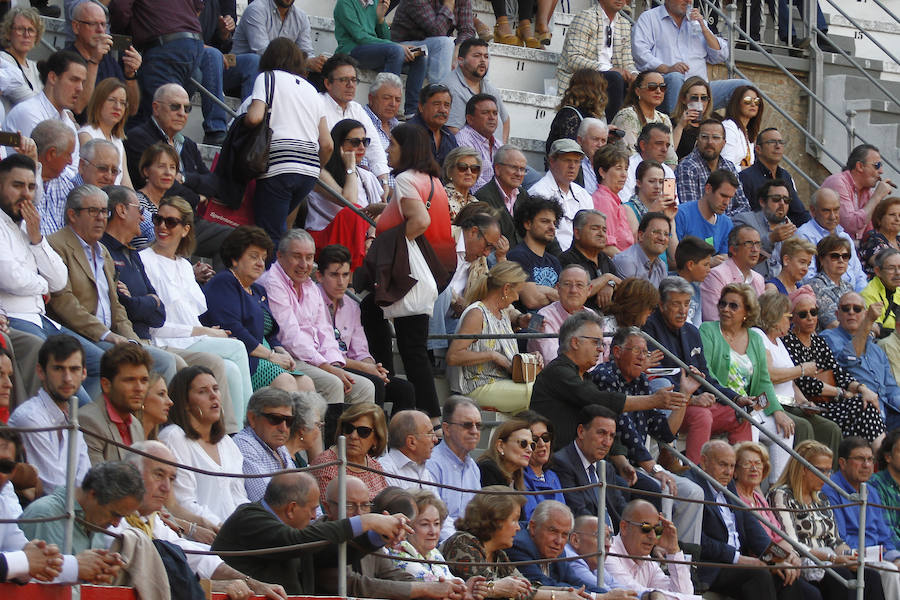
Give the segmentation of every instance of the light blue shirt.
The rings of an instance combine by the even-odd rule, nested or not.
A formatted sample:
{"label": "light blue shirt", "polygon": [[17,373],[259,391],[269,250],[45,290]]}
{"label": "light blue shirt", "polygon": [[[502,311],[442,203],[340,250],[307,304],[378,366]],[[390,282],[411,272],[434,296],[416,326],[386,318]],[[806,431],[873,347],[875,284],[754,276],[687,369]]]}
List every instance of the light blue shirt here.
{"label": "light blue shirt", "polygon": [[[851,257],[847,271],[841,278],[851,284],[856,292],[861,292],[868,282],[857,253],[854,241],[849,234],[845,232],[842,226],[838,224],[834,233],[848,240],[850,244]],[[811,219],[797,229],[796,234],[800,237],[808,240],[815,245],[830,232],[817,223],[815,219]],[[814,260],[810,263],[807,276],[802,283],[807,283],[817,274],[816,261]]]}
{"label": "light blue shirt", "polygon": [[314,56],[309,18],[297,5],[291,5],[283,21],[273,0],[257,0],[247,6],[238,22],[233,39],[232,52],[236,54],[256,53],[261,56],[271,41],[278,37],[285,37],[293,41],[310,57]]}
{"label": "light blue shirt", "polygon": [[696,75],[708,81],[707,63],[716,64],[725,62],[729,56],[728,45],[724,39],[717,36],[720,48],[716,51],[707,44],[700,24],[685,17],[679,28],[663,4],[641,14],[633,29],[632,38],[632,51],[637,71],[655,70],[661,65],[672,65],[679,62],[687,63],[689,70],[684,75],[685,79]]}
{"label": "light blue shirt", "polygon": [[877,394],[882,403],[881,412],[885,416],[884,404],[889,404],[900,412],[900,390],[893,375],[890,363],[884,350],[871,339],[867,339],[864,356],[858,357],[854,348],[851,335],[842,326],[824,330],[820,335],[825,340],[832,352],[837,363],[850,373],[854,379],[865,385],[871,390]]}
{"label": "light blue shirt", "polygon": [[[584,559],[570,560],[570,567],[571,571],[575,576],[578,582],[586,586],[596,586],[597,582],[597,572],[589,567]],[[611,575],[608,570],[604,570],[604,583],[606,588],[611,589],[626,587],[618,583]],[[576,556],[579,554],[567,543],[564,550],[563,556],[568,557]]]}
{"label": "light blue shirt", "polygon": [[[463,462],[447,445],[444,440],[433,449],[431,457],[426,461],[426,467],[433,477],[436,483],[444,484],[467,489],[478,489],[482,488],[480,470],[474,460],[468,454]],[[447,519],[441,533],[441,541],[453,533],[452,527],[448,528],[447,524],[464,515],[466,506],[475,495],[470,492],[460,492],[444,488],[438,488],[439,495],[447,506],[449,519]]]}
{"label": "light blue shirt", "polygon": [[[97,309],[95,314],[96,318],[100,321],[108,328],[111,326],[111,313],[109,287],[104,270],[104,262],[103,248],[99,241],[90,246],[79,236],[75,234],[84,251],[88,264],[92,271],[97,290],[98,300]],[[100,338],[104,339],[109,332]]]}

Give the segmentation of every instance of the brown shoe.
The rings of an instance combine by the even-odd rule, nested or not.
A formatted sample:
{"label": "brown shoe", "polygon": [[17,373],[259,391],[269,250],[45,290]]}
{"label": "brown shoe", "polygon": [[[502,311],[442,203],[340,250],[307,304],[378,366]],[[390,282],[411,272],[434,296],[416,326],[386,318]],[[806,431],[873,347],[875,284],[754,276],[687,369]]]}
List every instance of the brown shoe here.
{"label": "brown shoe", "polygon": [[494,28],[494,42],[496,43],[515,46],[523,46],[524,44],[520,38],[513,34],[507,17],[499,17]]}
{"label": "brown shoe", "polygon": [[523,41],[525,46],[529,48],[538,49],[542,48],[542,45],[540,41],[534,37],[531,22],[530,20],[521,20],[516,32],[517,36]]}
{"label": "brown shoe", "polygon": [[477,34],[480,39],[490,43],[494,38],[494,36],[490,29],[486,24],[482,22],[476,17],[474,20],[474,26]]}

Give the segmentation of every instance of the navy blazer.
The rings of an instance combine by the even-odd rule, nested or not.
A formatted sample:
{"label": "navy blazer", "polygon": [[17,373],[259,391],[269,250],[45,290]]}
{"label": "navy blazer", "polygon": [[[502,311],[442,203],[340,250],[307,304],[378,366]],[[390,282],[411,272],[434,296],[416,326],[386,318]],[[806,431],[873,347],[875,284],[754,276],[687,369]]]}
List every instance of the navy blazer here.
{"label": "navy blazer", "polygon": [[[703,513],[700,560],[706,562],[715,562],[732,564],[735,549],[747,556],[759,557],[772,541],[758,521],[742,510],[732,510],[741,547],[736,549],[728,544],[728,531],[718,505],[703,505]],[[714,502],[716,495],[709,483],[694,471],[690,471],[685,475],[704,489],[704,500]],[[699,579],[710,585],[717,577],[720,569],[715,567],[699,567],[698,571]],[[735,486],[732,481],[727,487],[731,492],[737,494]],[[731,505],[732,501],[726,496],[726,502]]]}
{"label": "navy blazer", "polygon": [[[548,468],[554,471],[557,475],[563,488],[582,486],[590,484],[588,477],[583,467],[580,457],[573,441],[552,455]],[[564,493],[565,501],[576,517],[583,515],[597,516],[598,506],[598,490],[582,490]],[[626,502],[624,494],[619,490],[611,490],[607,492],[607,508],[610,518],[616,529]],[[626,484],[616,474],[611,461],[606,460],[607,482],[612,484],[621,485]]]}
{"label": "navy blazer", "polygon": [[118,293],[119,301],[125,309],[134,331],[141,339],[146,340],[150,339],[150,327],[160,327],[164,324],[166,316],[165,307],[160,299],[159,303],[149,295],[156,295],[156,291],[146,274],[138,251],[123,244],[108,233],[104,233],[101,242],[107,249],[112,257],[117,279],[125,284],[129,291],[129,296]]}
{"label": "navy blazer", "polygon": [[[583,583],[587,592],[604,593],[609,590],[585,583],[573,573],[571,567],[573,561],[562,561],[549,564],[549,575],[544,574],[539,564],[518,566],[519,571],[530,581],[541,586],[570,587],[579,588]],[[523,527],[515,535],[513,546],[505,551],[510,561],[527,561],[543,559],[535,545],[527,528]]]}

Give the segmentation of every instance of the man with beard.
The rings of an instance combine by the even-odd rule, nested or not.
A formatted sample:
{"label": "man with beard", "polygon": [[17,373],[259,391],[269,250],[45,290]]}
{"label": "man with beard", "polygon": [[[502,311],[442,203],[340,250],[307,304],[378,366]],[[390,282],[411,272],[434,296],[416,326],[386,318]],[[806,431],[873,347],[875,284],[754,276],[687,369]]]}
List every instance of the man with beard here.
{"label": "man with beard", "polygon": [[447,87],[441,84],[430,84],[421,90],[419,97],[418,110],[416,114],[409,122],[424,127],[429,134],[432,152],[438,164],[443,166],[444,160],[449,152],[458,146],[454,133],[447,125],[453,101],[451,94]]}
{"label": "man with beard", "polygon": [[896,329],[896,317],[900,307],[900,297],[897,292],[900,287],[900,251],[892,248],[886,248],[877,254],[875,258],[875,276],[860,293],[868,305],[875,303],[881,304],[885,310],[876,321],[880,338],[884,338]]}
{"label": "man with beard", "polygon": [[[250,475],[264,473],[271,473],[293,467],[293,463],[290,454],[285,446],[294,419],[292,398],[288,392],[274,387],[265,387],[256,391],[249,399],[246,417],[246,426],[233,437],[244,458],[243,473]],[[270,481],[270,477],[252,477],[244,480],[247,495],[251,502],[261,500]]]}
{"label": "man with beard", "polygon": [[696,148],[679,163],[675,170],[677,189],[677,196],[682,204],[700,199],[704,191],[704,186],[712,172],[719,170],[728,171],[735,175],[736,189],[730,203],[724,213],[730,217],[741,212],[749,211],[749,204],[737,177],[738,171],[732,162],[720,156],[725,144],[725,129],[721,122],[715,119],[706,119],[699,126]]}
{"label": "man with beard", "polygon": [[762,246],[760,254],[761,260],[753,268],[767,280],[777,277],[781,270],[780,248],[783,241],[793,236],[798,228],[786,217],[791,199],[790,192],[785,181],[778,179],[770,179],[760,187],[757,202],[761,208],[753,212],[746,212],[735,215],[734,221],[736,225],[747,225],[757,230],[760,235]]}
{"label": "man with beard", "polygon": [[468,39],[461,44],[458,51],[457,66],[442,83],[447,86],[453,98],[450,114],[447,121],[448,128],[455,134],[465,125],[467,120],[464,110],[468,101],[476,94],[486,94],[495,97],[499,116],[499,122],[495,136],[503,144],[507,143],[510,135],[510,117],[502,100],[500,91],[486,78],[490,63],[489,45],[487,41],[474,37]]}
{"label": "man with beard", "polygon": [[810,213],[797,194],[793,180],[789,172],[780,165],[784,154],[785,140],[782,134],[778,129],[772,127],[762,130],[757,136],[755,146],[755,153],[756,159],[753,165],[742,170],[739,175],[742,188],[750,204],[751,210],[759,210],[759,204],[757,200],[760,196],[759,191],[766,181],[772,179],[779,179],[783,181],[788,190],[791,199],[787,214],[788,218],[799,227],[810,219]]}
{"label": "man with beard", "polygon": [[721,264],[712,269],[707,277],[701,284],[702,312],[704,321],[713,321],[718,320],[718,310],[717,305],[723,288],[730,283],[749,283],[758,296],[764,294],[765,282],[762,276],[752,269],[759,261],[761,245],[759,231],[748,225],[736,225],[728,235],[729,258]]}

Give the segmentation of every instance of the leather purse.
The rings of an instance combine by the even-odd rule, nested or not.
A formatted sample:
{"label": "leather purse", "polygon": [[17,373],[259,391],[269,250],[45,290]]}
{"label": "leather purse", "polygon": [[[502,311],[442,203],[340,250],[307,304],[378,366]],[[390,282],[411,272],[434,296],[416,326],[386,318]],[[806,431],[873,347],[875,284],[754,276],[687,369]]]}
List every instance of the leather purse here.
{"label": "leather purse", "polygon": [[[834,377],[833,370],[829,369],[818,373],[813,377],[828,385],[835,386],[836,388],[836,382]],[[833,398],[822,395],[810,397],[807,399],[815,404],[822,404],[827,403],[833,400]]]}
{"label": "leather purse", "polygon": [[533,354],[525,353],[519,353],[513,356],[512,367],[512,378],[515,383],[533,383],[541,369],[539,358]]}

